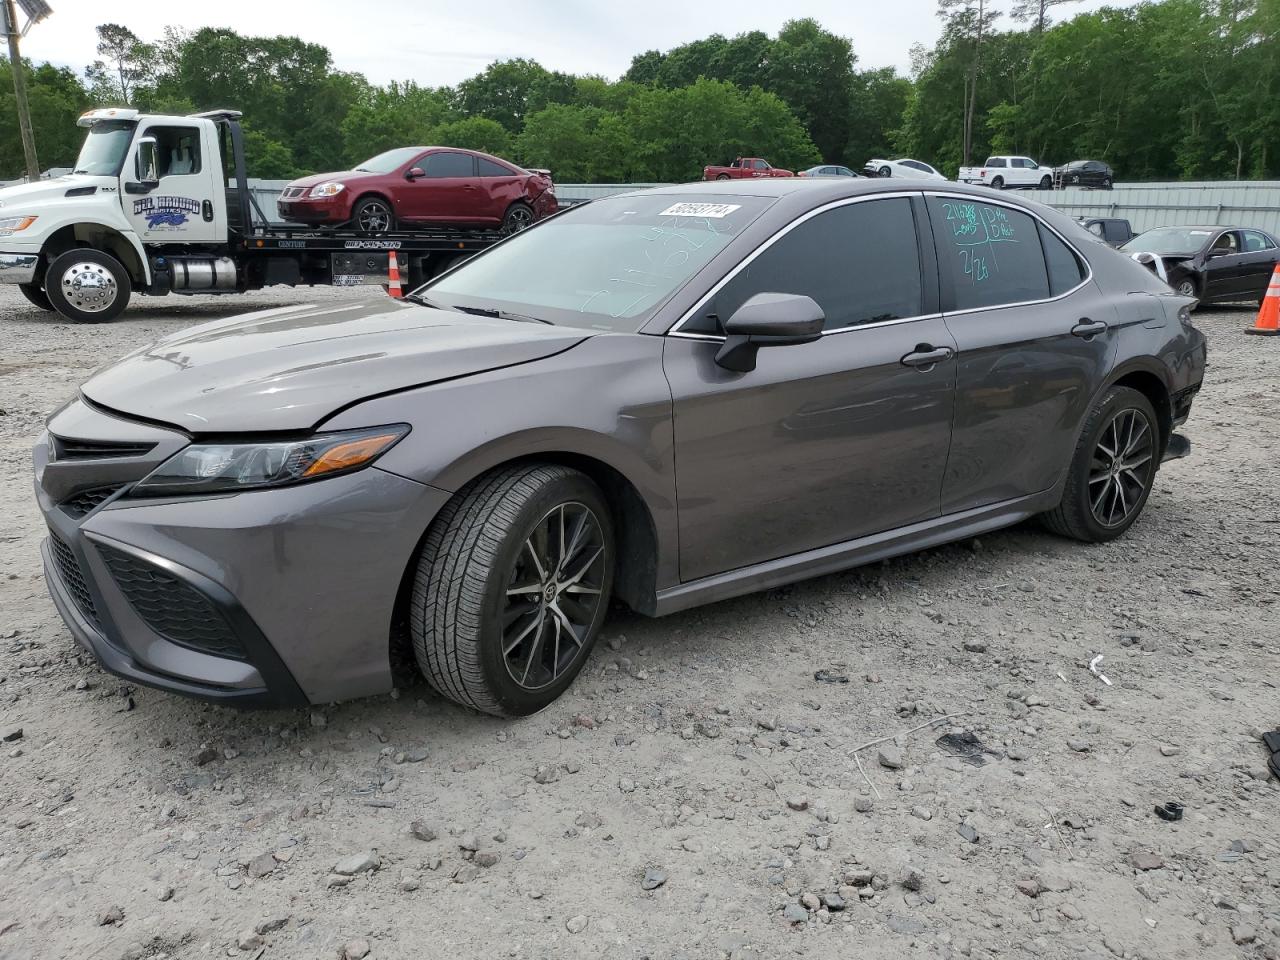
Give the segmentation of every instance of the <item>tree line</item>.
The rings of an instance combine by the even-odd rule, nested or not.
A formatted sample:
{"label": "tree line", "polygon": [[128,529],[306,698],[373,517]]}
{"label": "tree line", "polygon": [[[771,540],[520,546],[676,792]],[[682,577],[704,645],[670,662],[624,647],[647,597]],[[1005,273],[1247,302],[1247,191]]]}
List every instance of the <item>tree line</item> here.
{"label": "tree line", "polygon": [[[937,0],[943,31],[934,47],[913,46],[910,77],[889,69],[859,69],[853,40],[831,33],[813,19],[792,20],[773,37],[757,30],[728,37],[718,34],[667,50],[639,53],[619,80],[557,72],[527,58],[498,61],[453,87],[426,87],[409,80],[380,86],[335,66],[329,49],[294,37],[248,37],[228,29],[168,30],[149,41],[118,24],[99,26],[98,59],[81,75],[64,68],[26,63],[33,121],[42,167],[71,165],[82,137],[74,119],[93,105],[131,105],[150,112],[186,113],[219,107],[243,109],[251,176],[276,179],[348,167],[393,146],[434,143],[480,149],[552,171],[561,182],[678,181],[697,178],[703,165],[749,153],[794,170],[827,161],[857,168],[871,157],[915,156],[948,172],[993,153],[1023,153],[1049,164],[1084,158],[1107,160],[1124,180],[1271,177],[1280,171],[1280,0],[1165,0],[1077,15],[1055,24],[1053,15],[1077,0]],[[8,61],[0,60],[0,176],[16,177],[23,166]]]}

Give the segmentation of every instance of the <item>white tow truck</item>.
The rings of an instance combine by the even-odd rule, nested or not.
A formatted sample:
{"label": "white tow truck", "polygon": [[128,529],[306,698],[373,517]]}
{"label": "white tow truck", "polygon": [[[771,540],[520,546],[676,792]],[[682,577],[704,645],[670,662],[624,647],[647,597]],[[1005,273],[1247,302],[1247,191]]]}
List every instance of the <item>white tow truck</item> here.
{"label": "white tow truck", "polygon": [[989,186],[995,189],[1022,188],[1053,189],[1053,169],[1047,166],[1043,167],[1029,157],[1008,155],[989,156],[982,166],[961,167],[956,180],[964,183]]}
{"label": "white tow truck", "polygon": [[248,187],[239,111],[221,110],[185,116],[148,115],[132,109],[107,108],[88,111],[77,122],[89,130],[71,175],[0,189],[0,283],[16,283],[31,303],[77,322],[108,322],[126,308],[132,294],[231,294],[273,285],[386,283],[389,255],[394,250],[410,287],[503,238],[501,233],[435,229],[365,237],[350,231],[273,226],[257,206]]}

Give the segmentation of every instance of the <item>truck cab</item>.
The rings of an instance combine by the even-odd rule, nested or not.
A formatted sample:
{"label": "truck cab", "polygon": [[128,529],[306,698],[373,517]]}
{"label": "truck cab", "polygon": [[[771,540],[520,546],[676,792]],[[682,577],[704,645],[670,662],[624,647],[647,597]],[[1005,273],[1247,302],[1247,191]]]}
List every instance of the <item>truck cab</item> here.
{"label": "truck cab", "polygon": [[[113,318],[127,303],[132,290],[160,293],[176,289],[237,289],[237,267],[227,256],[235,223],[241,228],[249,221],[237,111],[219,111],[188,116],[144,115],[133,109],[107,108],[87,111],[77,122],[88,131],[71,174],[0,191],[0,236],[0,281],[18,282],[31,302],[56,309],[73,320],[99,321]],[[236,188],[227,189],[227,169],[237,171]]]}

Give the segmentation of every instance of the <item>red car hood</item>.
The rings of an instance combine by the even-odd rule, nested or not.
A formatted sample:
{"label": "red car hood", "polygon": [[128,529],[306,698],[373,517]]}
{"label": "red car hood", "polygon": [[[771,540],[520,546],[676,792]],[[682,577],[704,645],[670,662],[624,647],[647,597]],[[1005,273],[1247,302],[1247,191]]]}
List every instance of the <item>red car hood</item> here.
{"label": "red car hood", "polygon": [[341,171],[313,175],[296,179],[290,182],[286,187],[301,187],[310,188],[326,182],[336,181],[345,183],[370,178],[380,177],[385,175],[370,172],[354,171]]}

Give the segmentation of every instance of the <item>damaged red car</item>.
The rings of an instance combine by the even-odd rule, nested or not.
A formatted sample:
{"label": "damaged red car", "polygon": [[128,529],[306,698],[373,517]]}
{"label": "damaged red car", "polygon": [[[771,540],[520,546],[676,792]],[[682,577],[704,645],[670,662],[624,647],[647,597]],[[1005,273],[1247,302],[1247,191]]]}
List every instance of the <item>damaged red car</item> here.
{"label": "damaged red car", "polygon": [[377,236],[416,225],[431,224],[476,228],[500,228],[507,232],[517,232],[556,212],[558,207],[550,171],[525,169],[485,153],[447,147],[404,147],[383,152],[349,171],[312,175],[288,183],[277,202],[278,213],[283,221],[330,227],[349,227],[364,235]]}

